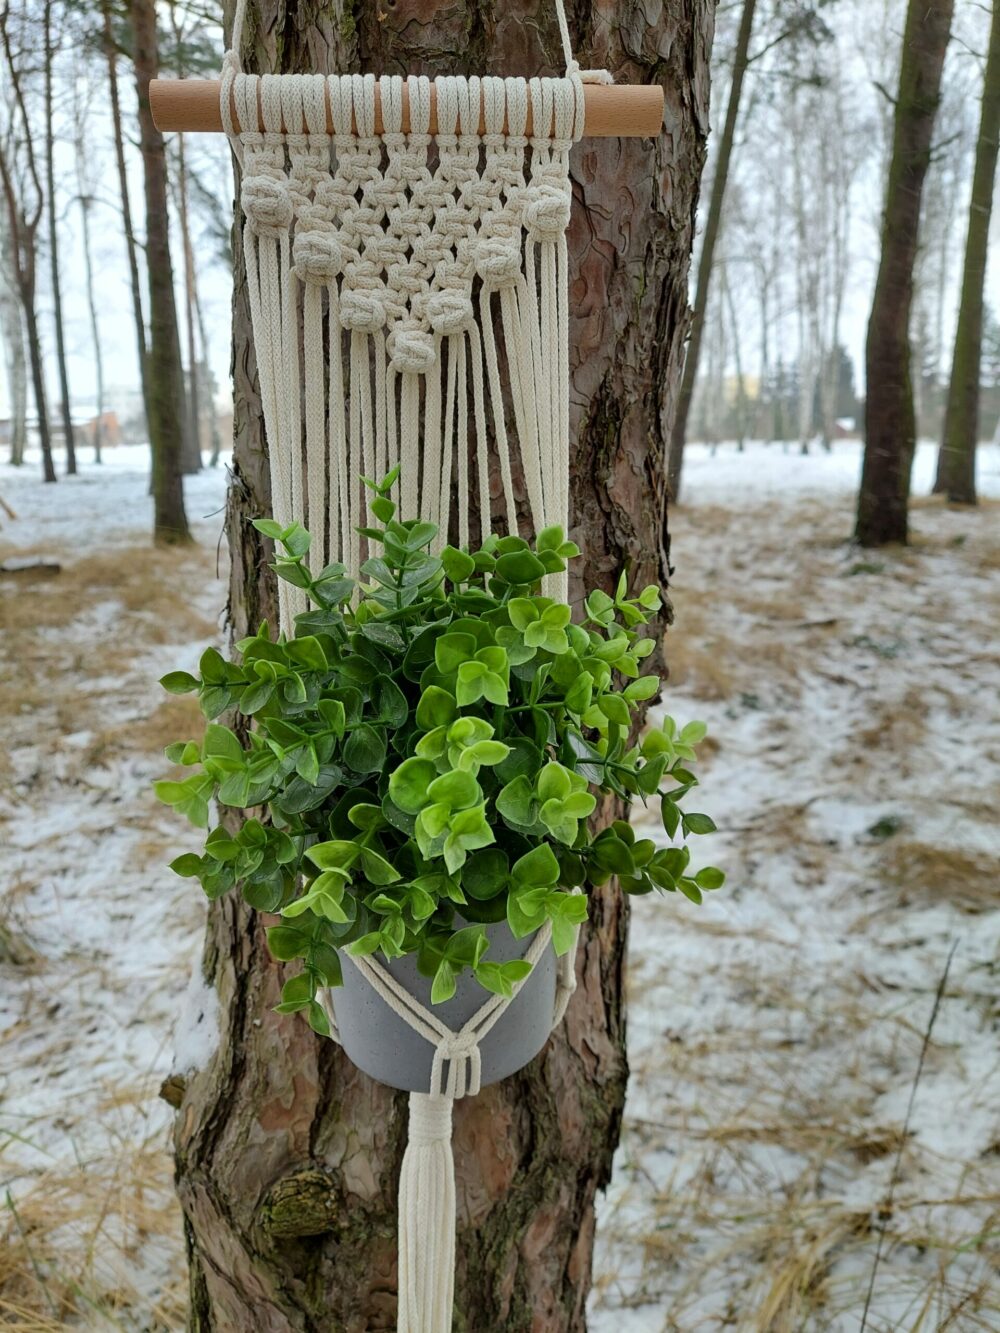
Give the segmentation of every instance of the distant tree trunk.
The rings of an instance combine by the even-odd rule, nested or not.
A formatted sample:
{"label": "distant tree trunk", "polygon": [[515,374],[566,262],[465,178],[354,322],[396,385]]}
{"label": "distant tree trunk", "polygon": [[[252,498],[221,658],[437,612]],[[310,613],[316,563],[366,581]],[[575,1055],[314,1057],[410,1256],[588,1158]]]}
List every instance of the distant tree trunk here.
{"label": "distant tree trunk", "polygon": [[976,153],[961,296],[945,419],[943,442],[939,454],[935,492],[945,493],[952,502],[976,504],[976,454],[978,441],[984,295],[989,235],[1000,135],[1000,0],[994,0],[988,53],[985,71],[980,127]]}
{"label": "distant tree trunk", "polygon": [[93,462],[100,463],[104,437],[104,354],[101,350],[100,318],[97,314],[97,297],[93,280],[93,246],[91,236],[91,210],[93,206],[93,191],[87,165],[87,140],[83,108],[76,106],[75,147],[76,154],[76,194],[80,204],[80,234],[83,241],[85,286],[87,290],[87,311],[91,325],[91,342],[97,401],[97,411],[93,428]]}
{"label": "distant tree trunk", "polygon": [[198,471],[201,466],[201,422],[197,348],[195,336],[196,272],[189,220],[187,178],[184,135],[180,133],[177,137],[177,178],[180,228],[184,258],[185,282],[185,307],[188,360],[187,401],[188,444],[186,452],[189,462],[184,471]]}
{"label": "distant tree trunk", "polygon": [[[11,248],[15,285],[24,317],[42,460],[44,481],[53,483],[57,480],[52,454],[41,345],[37,319],[36,288],[37,237],[44,200],[24,97],[20,72],[12,50],[8,28],[9,6],[3,5],[0,9],[0,33],[10,89],[13,116],[18,119],[20,134],[0,140],[0,177],[7,214],[7,227]],[[17,181],[14,155],[17,151],[16,138],[22,142],[25,162],[24,180]],[[30,205],[19,195],[19,188],[32,197]]]}
{"label": "distant tree trunk", "polygon": [[[191,1328],[201,1333],[247,1330],[378,1333],[396,1327],[396,1191],[406,1123],[405,1097],[360,1075],[336,1046],[271,1010],[282,973],[266,956],[261,919],[230,894],[211,907],[205,973],[221,994],[221,1039],[212,1062],[190,1080],[176,1123],[177,1174],[191,1261]],[[713,0],[665,0],[652,23],[626,29],[614,0],[573,9],[573,33],[585,65],[608,65],[623,82],[663,81],[671,130],[656,141],[586,142],[573,153],[575,208],[570,228],[572,527],[585,552],[584,581],[607,588],[627,563],[636,582],[666,580],[665,454],[682,353],[692,219],[704,149]],[[592,897],[592,919],[578,956],[580,985],[564,1025],[528,1069],[455,1108],[459,1219],[455,1333],[581,1333],[590,1279],[596,1191],[607,1182],[620,1124],[625,1084],[623,985],[626,909],[618,892],[602,889]],[[431,11],[419,0],[382,7],[368,0],[352,9],[352,24],[334,18],[324,0],[300,0],[294,10],[277,0],[257,0],[250,5],[247,67],[268,70],[346,69],[535,74],[558,68],[559,41],[548,3],[496,17],[464,3]],[[268,472],[244,278],[237,253],[234,368],[237,441],[227,527],[232,555],[231,606],[236,637],[274,611],[274,590],[251,519],[269,510]]]}
{"label": "distant tree trunk", "polygon": [[208,361],[208,341],[202,305],[197,284],[194,286],[194,301],[199,341],[203,356],[200,375],[200,385],[204,386],[207,396],[207,406],[211,449],[209,465],[214,468],[218,465],[222,444],[214,398],[217,386]]}
{"label": "distant tree trunk", "polygon": [[155,0],[130,0],[146,206],[146,256],[149,286],[150,348],[147,360],[149,395],[149,422],[153,461],[154,539],[167,545],[190,540],[184,505],[182,473],[183,429],[183,391],[169,237],[166,161],[162,136],[153,124],[149,103],[149,82],[158,74],[158,57]]}
{"label": "distant tree trunk", "polygon": [[53,65],[55,49],[52,38],[52,0],[45,0],[43,11],[44,33],[44,84],[46,177],[50,280],[52,292],[55,333],[57,374],[60,388],[60,405],[67,460],[67,473],[71,475],[77,472],[74,434],[66,355],[58,239],[54,154],[53,99]]}
{"label": "distant tree trunk", "polygon": [[6,373],[10,399],[11,427],[9,463],[14,466],[23,465],[27,430],[27,367],[23,318],[14,275],[9,229],[5,226],[0,229],[0,338],[3,342]]}
{"label": "distant tree trunk", "polygon": [[744,452],[747,429],[748,407],[745,378],[742,361],[740,329],[732,286],[727,268],[723,266],[722,278],[724,302],[728,316],[731,333],[736,380],[736,418],[737,452]]}
{"label": "distant tree trunk", "polygon": [[923,186],[929,164],[934,124],[940,97],[941,76],[953,14],[954,0],[909,0],[894,121],[894,134],[882,231],[882,253],[868,329],[866,363],[866,442],[855,537],[864,547],[907,541],[910,476],[916,439],[909,332],[913,295],[913,272],[917,249]]}
{"label": "distant tree trunk", "polygon": [[148,367],[147,362],[148,352],[142,298],[138,250],[133,223],[128,181],[117,69],[118,51],[113,32],[111,0],[101,0],[104,51],[108,73],[109,95],[116,166],[128,263],[134,327],[145,417],[148,431],[151,417]]}
{"label": "distant tree trunk", "polygon": [[674,500],[679,499],[687,426],[698,370],[714,255],[721,228],[723,204],[727,185],[744,78],[748,66],[749,48],[757,0],[743,0],[743,10],[737,38],[727,112],[715,166],[698,268],[696,290],[682,380],[672,429],[668,465],[668,492]]}

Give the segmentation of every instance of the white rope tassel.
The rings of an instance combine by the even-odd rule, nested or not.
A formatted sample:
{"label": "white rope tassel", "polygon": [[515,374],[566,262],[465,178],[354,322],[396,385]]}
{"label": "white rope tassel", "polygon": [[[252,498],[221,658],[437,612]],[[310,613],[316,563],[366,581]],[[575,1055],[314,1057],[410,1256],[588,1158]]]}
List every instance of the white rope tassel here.
{"label": "white rope tassel", "polygon": [[398,1209],[398,1300],[397,1333],[447,1333],[451,1329],[454,1291],[456,1223],[456,1205],[452,1135],[452,1097],[411,1092],[409,1099],[409,1136],[400,1174]]}

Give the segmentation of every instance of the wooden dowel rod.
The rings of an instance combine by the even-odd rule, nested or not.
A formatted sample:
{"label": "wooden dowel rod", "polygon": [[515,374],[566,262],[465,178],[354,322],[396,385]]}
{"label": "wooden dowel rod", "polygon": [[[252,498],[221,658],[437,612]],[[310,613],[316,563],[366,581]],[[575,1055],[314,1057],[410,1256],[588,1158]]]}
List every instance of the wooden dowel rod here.
{"label": "wooden dowel rod", "polygon": [[[663,127],[664,91],[658,86],[642,86],[585,84],[585,137],[655,137]],[[150,102],[154,123],[161,132],[223,132],[220,106],[220,82],[214,81],[157,79],[150,82]],[[436,133],[436,93],[431,83],[430,133]],[[409,130],[409,108],[407,92],[404,84],[402,114],[403,131]],[[376,85],[375,117],[377,134],[383,130],[379,93]],[[526,133],[532,134],[532,121],[529,107]],[[327,129],[333,131],[330,111],[327,103]],[[233,104],[233,124],[238,124],[236,109]],[[486,129],[481,120],[480,131]],[[258,128],[264,130],[262,120]]]}

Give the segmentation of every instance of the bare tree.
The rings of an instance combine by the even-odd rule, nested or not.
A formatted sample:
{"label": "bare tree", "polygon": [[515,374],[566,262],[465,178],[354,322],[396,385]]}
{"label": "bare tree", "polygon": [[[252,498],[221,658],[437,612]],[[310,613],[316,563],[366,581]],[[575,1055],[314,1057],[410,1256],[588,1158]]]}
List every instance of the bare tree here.
{"label": "bare tree", "polygon": [[77,469],[66,351],[56,203],[54,111],[53,98],[53,67],[56,51],[53,35],[53,0],[44,0],[43,7],[44,56],[43,60],[44,78],[46,205],[50,272],[55,338],[56,365],[60,391],[60,408],[66,452],[68,474],[75,474]]}
{"label": "bare tree", "polygon": [[736,42],[726,116],[715,165],[699,261],[689,343],[686,351],[683,376],[674,419],[668,463],[668,490],[673,499],[679,498],[688,418],[696,381],[714,256],[721,229],[723,206],[731,162],[744,79],[749,63],[749,50],[757,0],[743,0],[742,16]]}
{"label": "bare tree", "polygon": [[3,188],[15,282],[24,317],[45,482],[55,482],[57,478],[53,462],[41,342],[37,316],[36,291],[38,236],[44,201],[24,93],[21,67],[13,46],[9,25],[10,11],[7,4],[0,5],[0,37],[12,97],[8,105],[9,119],[0,141],[0,182]]}
{"label": "bare tree", "polygon": [[92,163],[87,149],[88,103],[76,85],[74,92],[73,121],[77,200],[80,210],[85,283],[95,373],[96,407],[93,443],[96,463],[101,463],[104,438],[105,391],[104,362],[95,280],[91,216],[96,200]]}
{"label": "bare tree", "polygon": [[985,284],[989,236],[1000,135],[1000,0],[994,0],[987,58],[985,66],[980,125],[976,153],[960,303],[943,436],[934,491],[946,493],[950,501],[976,504],[975,460],[978,441]]}
{"label": "bare tree", "polygon": [[133,320],[145,417],[148,431],[151,420],[147,341],[143,310],[138,247],[133,221],[127,169],[118,72],[119,47],[115,35],[111,0],[100,0],[102,23],[102,41],[108,76],[108,86],[116,167],[128,264]]}
{"label": "bare tree", "polygon": [[922,191],[929,164],[934,124],[940,97],[941,77],[953,14],[954,0],[909,0],[894,118],[894,134],[883,221],[881,258],[868,330],[866,361],[866,442],[855,537],[865,547],[907,541],[910,476],[916,439],[909,332],[913,295],[913,274],[918,240]]}
{"label": "bare tree", "polygon": [[145,187],[146,221],[146,249],[150,318],[150,348],[147,360],[149,429],[152,452],[152,488],[154,500],[154,539],[160,543],[173,544],[190,540],[184,505],[182,473],[183,436],[183,389],[169,235],[167,172],[163,138],[154,125],[149,104],[149,83],[159,72],[155,0],[130,0],[134,64],[139,105],[140,137]]}

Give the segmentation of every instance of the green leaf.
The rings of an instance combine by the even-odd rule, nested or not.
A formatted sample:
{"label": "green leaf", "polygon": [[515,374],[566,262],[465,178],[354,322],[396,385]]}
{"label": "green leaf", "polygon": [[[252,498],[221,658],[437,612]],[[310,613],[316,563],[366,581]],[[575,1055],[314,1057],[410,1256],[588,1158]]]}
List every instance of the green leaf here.
{"label": "green leaf", "polygon": [[428,788],[437,776],[436,766],[428,759],[412,757],[403,762],[390,777],[388,791],[393,803],[401,810],[409,814],[417,814],[429,803]]}
{"label": "green leaf", "polygon": [[199,688],[199,680],[189,673],[182,671],[174,671],[163,676],[159,682],[164,689],[173,694],[182,694],[191,692]]}
{"label": "green leaf", "polygon": [[509,864],[507,854],[496,847],[477,852],[468,858],[462,870],[461,885],[470,898],[480,901],[486,901],[495,897],[506,887],[509,877]]}
{"label": "green leaf", "polygon": [[323,871],[335,870],[345,872],[354,864],[361,850],[359,844],[347,839],[337,839],[316,844],[307,850],[305,855],[317,868]]}
{"label": "green leaf", "polygon": [[701,742],[707,734],[708,729],[706,723],[699,721],[692,721],[684,726],[677,739],[679,744],[687,746],[695,746]]}
{"label": "green leaf", "polygon": [[169,863],[169,868],[177,874],[183,877],[194,877],[200,875],[202,868],[202,858],[195,853],[187,853],[179,856]]}
{"label": "green leaf", "polygon": [[438,1004],[446,1002],[456,994],[456,981],[455,972],[448,959],[442,959],[435,974],[431,992],[431,1004]]}
{"label": "green leaf", "polygon": [[423,691],[416,710],[415,719],[418,726],[426,731],[451,723],[457,715],[457,706],[454,697],[447,691],[435,685],[429,685]]}
{"label": "green leaf", "polygon": [[622,696],[617,694],[604,694],[598,700],[598,707],[610,721],[627,728],[631,723],[631,715],[627,704]]}
{"label": "green leaf", "polygon": [[453,770],[434,779],[427,790],[427,796],[432,802],[444,804],[453,810],[462,810],[481,800],[482,792],[476,779],[469,771]]}
{"label": "green leaf", "polygon": [[644,701],[653,697],[658,691],[661,685],[660,678],[655,675],[646,675],[632,681],[625,687],[623,693],[626,699],[632,702]]}
{"label": "green leaf", "polygon": [[307,1015],[310,1026],[318,1035],[329,1037],[331,1033],[329,1019],[325,1009],[319,1002],[314,1000],[308,1006]]}
{"label": "green leaf", "polygon": [[282,925],[268,928],[266,932],[268,947],[272,957],[277,961],[290,961],[303,955],[309,946],[309,937],[307,933],[296,928]]}
{"label": "green leaf", "polygon": [[282,1004],[306,1003],[310,1001],[314,992],[314,980],[308,972],[302,972],[284,982],[281,994]]}
{"label": "green leaf", "polygon": [[511,877],[516,885],[534,887],[555,885],[559,877],[559,864],[550,845],[543,842],[515,861],[511,871]]}
{"label": "green leaf", "polygon": [[386,738],[384,730],[364,723],[354,729],[348,737],[343,748],[344,763],[356,773],[380,772],[384,766],[386,754]]}
{"label": "green leaf", "polygon": [[538,621],[541,613],[538,603],[544,599],[534,599],[526,597],[512,598],[506,606],[511,623],[516,629],[524,631],[532,624]]}
{"label": "green leaf", "polygon": [[457,633],[451,633],[440,636],[435,643],[435,664],[441,673],[447,675],[455,673],[463,663],[471,662],[476,652],[476,642],[471,634]]}
{"label": "green leaf", "polygon": [[255,529],[267,537],[274,541],[279,540],[284,532],[283,526],[274,520],[274,519],[254,519],[252,525]]}
{"label": "green leaf", "polygon": [[546,572],[545,565],[530,551],[524,550],[501,555],[496,562],[496,573],[507,582],[514,585],[529,585],[538,582]]}
{"label": "green leaf", "polygon": [[709,815],[698,813],[685,813],[682,817],[683,832],[697,835],[708,834],[716,831],[716,824]]}
{"label": "green leaf", "polygon": [[535,801],[533,787],[527,776],[522,773],[510,781],[498,794],[495,802],[498,812],[506,819],[518,825],[527,826],[534,822],[534,805]]}
{"label": "green leaf", "polygon": [[694,877],[695,882],[699,888],[708,891],[713,891],[721,888],[725,881],[725,875],[723,871],[715,867],[703,867]]}
{"label": "green leaf", "polygon": [[394,883],[401,879],[400,873],[385,857],[369,848],[364,848],[361,854],[361,858],[365,876],[372,885],[386,885]]}
{"label": "green leaf", "polygon": [[680,811],[668,794],[661,799],[661,818],[665,830],[670,837],[674,837],[680,822],[681,815]]}
{"label": "green leaf", "polygon": [[475,561],[470,555],[447,544],[441,553],[441,560],[446,577],[453,583],[461,583],[467,581],[475,570]]}

